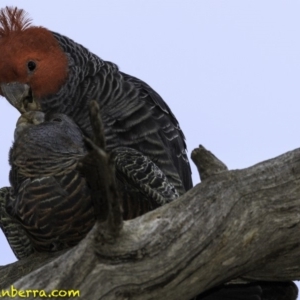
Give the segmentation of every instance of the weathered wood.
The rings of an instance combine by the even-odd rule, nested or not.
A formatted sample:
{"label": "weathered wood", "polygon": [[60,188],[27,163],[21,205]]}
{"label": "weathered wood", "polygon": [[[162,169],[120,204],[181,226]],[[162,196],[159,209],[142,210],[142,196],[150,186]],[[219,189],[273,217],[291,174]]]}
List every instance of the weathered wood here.
{"label": "weathered wood", "polygon": [[205,180],[209,177],[215,174],[217,174],[228,170],[227,166],[221,161],[212,153],[206,149],[201,145],[199,145],[199,147],[193,150],[191,154],[191,157],[193,161],[197,167],[200,177],[201,181]]}
{"label": "weathered wood", "polygon": [[[300,148],[273,159],[243,170],[226,171],[209,177],[179,199],[156,210],[130,221],[126,221],[115,244],[95,244],[96,228],[77,246],[57,258],[14,283],[17,288],[64,289],[80,289],[82,299],[167,299],[187,299],[209,288],[238,277],[269,280],[300,280],[300,251],[299,238],[300,216]],[[21,261],[0,269],[0,279],[8,269],[18,272]]]}

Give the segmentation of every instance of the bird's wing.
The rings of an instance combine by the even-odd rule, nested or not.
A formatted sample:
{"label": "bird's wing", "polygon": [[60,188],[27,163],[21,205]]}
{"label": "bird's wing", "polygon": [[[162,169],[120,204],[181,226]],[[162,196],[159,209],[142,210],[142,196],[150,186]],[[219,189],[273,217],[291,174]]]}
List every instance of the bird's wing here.
{"label": "bird's wing", "polygon": [[165,146],[165,150],[166,150],[177,171],[185,189],[185,190],[189,190],[192,186],[191,171],[189,162],[187,156],[185,139],[184,135],[179,126],[179,123],[169,107],[163,100],[158,93],[155,92],[151,87],[141,80],[127,74],[121,73],[125,80],[133,84],[140,90],[142,98],[148,105],[152,112],[152,116],[155,120],[155,123],[160,127],[158,132],[161,139]]}
{"label": "bird's wing", "polygon": [[141,153],[131,148],[121,147],[113,150],[111,154],[115,163],[116,176],[120,184],[120,188],[122,192],[123,200],[124,218],[129,219],[143,214],[175,199],[179,197],[179,194],[173,185],[168,180],[164,173],[159,169],[155,163]]}
{"label": "bird's wing", "polygon": [[10,198],[10,187],[4,187],[0,189],[0,226],[12,250],[17,258],[20,259],[24,258],[30,255],[33,251],[32,243],[23,227],[14,219],[7,213],[6,208],[6,204]]}
{"label": "bird's wing", "polygon": [[16,194],[16,201],[10,203],[6,210],[15,218],[20,221],[34,242],[36,250],[53,251],[62,249],[77,244],[86,234],[91,228],[95,222],[94,215],[94,209],[91,204],[89,192],[86,189],[86,182],[77,171],[73,171],[61,176],[52,176],[36,178],[33,179],[29,178],[20,185]]}
{"label": "bird's wing", "polygon": [[112,188],[117,188],[122,201],[124,213],[123,214],[124,219],[132,219],[156,208],[179,197],[179,194],[174,187],[168,180],[164,173],[147,157],[138,151],[128,147],[117,147],[108,154],[99,148],[100,153],[95,149],[91,151],[81,160],[79,170],[86,179],[91,191],[91,196],[98,220],[106,220],[108,207],[106,196],[106,190],[109,185],[117,181],[117,186]]}

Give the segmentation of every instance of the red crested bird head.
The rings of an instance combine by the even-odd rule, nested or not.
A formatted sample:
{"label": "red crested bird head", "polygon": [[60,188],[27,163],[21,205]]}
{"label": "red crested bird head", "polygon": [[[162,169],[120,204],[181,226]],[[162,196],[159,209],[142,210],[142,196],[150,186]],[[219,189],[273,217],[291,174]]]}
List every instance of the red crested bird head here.
{"label": "red crested bird head", "polygon": [[5,96],[11,104],[21,111],[24,110],[24,105],[18,102],[25,99],[30,92],[30,97],[39,98],[47,96],[56,93],[66,80],[68,73],[68,61],[67,57],[61,48],[58,42],[50,31],[42,27],[31,26],[31,21],[24,10],[12,7],[6,7],[0,10],[0,94]]}

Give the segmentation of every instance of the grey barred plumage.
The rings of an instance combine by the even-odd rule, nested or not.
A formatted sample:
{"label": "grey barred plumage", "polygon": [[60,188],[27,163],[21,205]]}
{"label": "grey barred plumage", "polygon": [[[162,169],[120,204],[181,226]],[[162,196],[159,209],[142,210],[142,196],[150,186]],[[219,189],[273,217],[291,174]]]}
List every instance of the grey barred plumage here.
{"label": "grey barred plumage", "polygon": [[[117,65],[103,60],[72,40],[57,33],[51,32],[44,29],[58,45],[56,51],[63,55],[64,59],[58,56],[51,58],[51,53],[45,57],[45,60],[35,57],[39,51],[39,46],[43,41],[44,36],[39,39],[35,32],[36,45],[34,41],[24,49],[24,63],[21,68],[27,65],[25,57],[30,56],[30,62],[34,62],[36,69],[31,71],[30,76],[26,79],[18,78],[15,72],[0,73],[0,81],[2,94],[22,112],[37,109],[46,112],[56,112],[63,113],[71,117],[79,126],[84,133],[92,138],[92,132],[89,119],[88,106],[91,99],[97,100],[100,107],[104,126],[107,149],[111,150],[118,147],[130,147],[142,153],[156,163],[177,190],[181,194],[192,187],[191,171],[186,152],[185,138],[174,115],[169,107],[155,91],[143,81],[119,71]],[[57,84],[55,92],[47,93],[43,90],[62,73],[49,72],[49,76],[43,83],[35,84],[33,80],[39,80],[46,66],[50,71],[52,65],[59,65],[61,70],[66,69],[66,76],[62,76],[61,84]],[[29,34],[30,28],[18,33],[12,41],[7,37],[3,37],[3,47],[0,40],[0,48],[6,69],[10,68],[7,64],[5,47],[10,44],[10,57],[15,48],[19,50],[20,44],[13,45],[18,40],[17,35]],[[21,91],[13,87],[12,83],[29,86],[21,96],[15,94]],[[9,78],[7,74],[11,74]]]}
{"label": "grey barred plumage", "polygon": [[[46,116],[45,120],[40,119],[41,124],[32,125],[35,114],[31,112],[22,116],[18,124],[21,129],[17,127],[16,139],[10,152],[10,162],[11,166],[10,179],[12,187],[10,200],[6,205],[7,212],[20,223],[28,235],[36,251],[55,251],[76,245],[89,231],[95,223],[95,217],[93,205],[90,196],[89,189],[85,180],[76,168],[80,158],[84,157],[86,151],[81,131],[76,124],[64,115],[58,114]],[[27,118],[28,126],[24,125]]]}
{"label": "grey barred plumage", "polygon": [[10,194],[10,187],[4,187],[0,189],[0,226],[12,250],[17,258],[21,259],[30,255],[34,250],[31,241],[28,236],[23,227],[14,219],[8,213],[6,209],[6,204],[9,200]]}
{"label": "grey barred plumage", "polygon": [[[86,135],[93,137],[89,116],[89,102],[95,99],[101,107],[101,117],[103,121],[107,151],[114,151],[119,148],[130,148],[146,158],[150,164],[154,164],[164,175],[162,182],[166,181],[169,189],[165,196],[172,190],[180,195],[192,187],[191,172],[186,153],[186,146],[183,134],[175,117],[168,106],[156,92],[143,81],[121,72],[115,64],[103,60],[80,45],[66,37],[39,27],[30,27],[23,30],[5,34],[0,38],[0,75],[1,92],[20,112],[28,112],[32,110],[40,110],[46,113],[63,113],[71,117]],[[153,209],[158,206],[158,202],[146,196],[144,201],[139,201],[142,194],[138,187],[130,188],[130,193],[123,192],[124,204],[128,209],[128,218]],[[49,163],[44,171],[43,163],[55,158],[55,152],[41,160],[34,158],[28,158],[25,165],[19,171],[15,181],[27,176],[31,176],[30,172],[35,172],[41,176],[49,176],[56,167]],[[13,54],[17,52],[21,45],[24,62],[13,62]],[[72,168],[74,161],[61,157],[60,161],[65,165],[63,169]],[[128,186],[122,185],[121,189],[128,191]],[[31,43],[23,43],[30,37]],[[24,162],[18,161],[20,167]],[[27,87],[22,91],[22,85]],[[30,64],[33,68],[27,69]],[[166,201],[160,198],[159,202]],[[29,184],[34,186],[33,182]],[[1,72],[6,69],[5,73]]]}
{"label": "grey barred plumage", "polygon": [[[45,114],[31,111],[22,115],[17,123],[15,134],[15,141],[10,152],[10,162],[11,166],[10,179],[12,187],[5,208],[8,214],[21,224],[32,243],[32,247],[37,251],[58,251],[76,245],[88,232],[92,227],[97,219],[95,207],[89,182],[77,164],[89,155],[81,130],[73,121],[64,114]],[[116,177],[121,193],[124,206],[124,219],[129,219],[138,216],[178,197],[178,193],[160,169],[147,157],[132,148],[121,147],[113,150],[110,154],[116,170]]]}
{"label": "grey barred plumage", "polygon": [[[99,99],[105,131],[107,146],[109,150],[122,146],[134,148],[150,158],[159,166],[181,194],[192,187],[190,166],[186,154],[186,147],[183,134],[174,115],[158,94],[142,81],[129,75],[119,72],[118,67],[114,64],[102,60],[88,52],[85,48],[77,46],[72,40],[67,40],[68,48],[61,44],[65,52],[73,46],[73,51],[69,53],[69,76],[66,83],[61,90],[70,88],[65,96],[59,95],[50,97],[40,102],[43,111],[53,110],[53,103],[60,102],[59,108],[61,112],[71,115],[87,135],[91,136],[91,130],[88,117],[87,103],[92,99]],[[85,61],[80,67],[82,74],[96,74],[92,76],[82,76],[82,81],[79,85],[73,81],[76,76],[72,76],[78,69],[78,61],[74,60],[81,51],[81,58],[85,55]],[[61,100],[68,95],[72,96],[72,104]],[[94,64],[88,64],[92,56]]]}
{"label": "grey barred plumage", "polygon": [[124,219],[130,219],[134,218],[172,201],[179,197],[178,191],[175,189],[174,185],[170,183],[163,172],[146,156],[131,148],[125,147],[115,148],[111,153],[112,157],[115,163],[116,177],[118,181],[123,203]]}
{"label": "grey barred plumage", "polygon": [[[141,182],[145,179],[151,183],[158,194],[154,196],[160,204],[166,200],[161,200],[161,187],[167,187],[167,191],[176,191],[180,195],[192,187],[191,171],[187,157],[185,139],[177,120],[168,106],[152,88],[142,81],[132,76],[122,73],[115,64],[103,60],[69,38],[42,28],[22,24],[21,19],[11,18],[11,20],[0,20],[0,91],[19,111],[41,110],[46,113],[63,113],[72,118],[84,133],[92,138],[93,134],[89,120],[88,105],[91,100],[97,100],[100,105],[108,152],[121,148],[125,151],[118,155],[126,155],[126,148],[136,152],[131,159],[137,154],[143,156],[142,165],[135,169],[137,177],[143,166],[151,173],[141,176]],[[29,181],[27,177],[49,164],[48,175],[57,170],[59,166],[51,166],[51,159],[44,162],[34,159],[27,165],[20,165],[23,169],[18,174],[18,168],[12,172],[12,180],[19,190],[15,195],[30,197],[37,196],[41,200],[44,195],[54,202],[56,198],[49,197],[52,191],[57,191],[58,197],[66,197],[65,191],[71,188],[72,182],[80,180],[72,172],[73,163],[67,159],[63,162],[70,169],[70,177],[63,172],[51,181],[51,176]],[[253,286],[222,287],[197,297],[197,299],[217,300],[222,299],[247,299],[251,300],[276,299],[296,299],[295,287],[290,283],[276,283],[279,287],[283,286],[283,297],[270,294],[264,295],[264,283]],[[124,195],[130,195],[125,200],[124,208],[128,203],[128,216],[149,211],[157,206],[157,201],[151,203],[152,189],[124,184]],[[122,166],[121,162],[119,171],[128,180],[130,165]],[[161,171],[161,186],[154,181],[155,167]],[[144,197],[145,202],[137,201],[144,192],[151,194],[150,200]],[[60,208],[62,213],[68,215],[68,206]],[[43,229],[48,234],[51,228],[44,225]],[[279,292],[277,288],[271,285],[271,291]],[[133,175],[130,181],[133,185],[136,180]],[[58,156],[54,154],[50,157],[57,160]],[[56,248],[62,246],[55,240]],[[53,218],[51,227],[56,229]],[[7,25],[18,23],[17,27]],[[46,187],[40,188],[40,181]],[[152,169],[146,167],[155,164]],[[47,201],[41,201],[47,207]],[[126,193],[129,186],[130,194]],[[85,209],[76,207],[79,211]],[[75,161],[79,157],[74,155]],[[290,294],[284,292],[292,290]]]}

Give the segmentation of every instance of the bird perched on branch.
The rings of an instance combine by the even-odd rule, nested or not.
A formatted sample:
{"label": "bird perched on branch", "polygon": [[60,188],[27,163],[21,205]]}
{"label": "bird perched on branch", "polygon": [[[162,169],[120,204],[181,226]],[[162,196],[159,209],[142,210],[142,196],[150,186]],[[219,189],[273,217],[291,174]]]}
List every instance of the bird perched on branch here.
{"label": "bird perched on branch", "polygon": [[114,190],[120,191],[119,195],[124,207],[123,219],[129,219],[140,215],[178,197],[174,186],[170,184],[161,170],[150,159],[133,149],[124,147],[116,148],[108,155],[101,149],[103,155],[108,157],[107,164],[115,166],[110,169],[105,165],[105,161],[99,165],[94,152],[88,146],[79,127],[67,115],[56,113],[45,114],[39,111],[30,111],[25,113],[19,118],[15,132],[15,140],[10,151],[9,159],[11,167],[10,175],[11,189],[7,198],[8,189],[3,189],[3,201],[1,201],[0,224],[13,250],[19,257],[23,257],[20,243],[14,241],[21,238],[8,232],[9,226],[9,217],[20,223],[32,242],[32,248],[38,251],[58,251],[76,245],[90,230],[97,219],[104,221],[107,213],[107,208],[105,196],[105,177],[111,176],[116,184]]}
{"label": "bird perched on branch", "polygon": [[[0,225],[17,257],[21,258],[35,251],[58,251],[77,244],[92,227],[97,217],[95,211],[96,211],[88,181],[77,167],[79,162],[88,155],[81,130],[70,118],[62,114],[44,114],[40,112],[27,112],[20,117],[15,132],[15,141],[10,152],[10,162],[12,167],[10,177],[12,188],[3,188],[0,192]],[[172,190],[172,185],[167,189],[162,189],[169,184],[166,179],[156,166],[145,157],[136,153],[131,153],[125,148],[120,148],[111,153],[116,166],[117,178],[121,179],[120,184],[127,185],[129,189],[133,187],[141,191],[144,197],[148,195],[148,203],[159,203],[160,199],[168,198],[168,191]],[[297,288],[292,282],[278,283],[259,282],[253,283],[221,286],[198,296],[193,300],[222,300],[226,299],[247,300],[295,300],[297,296]],[[134,163],[133,157],[145,163]],[[159,178],[163,179],[162,184],[155,183]]]}
{"label": "bird perched on branch", "polygon": [[108,151],[120,147],[128,147],[136,150],[152,160],[162,171],[181,195],[192,187],[191,171],[186,152],[186,146],[184,136],[174,115],[168,106],[154,90],[144,82],[134,77],[121,72],[115,63],[105,61],[72,40],[60,34],[52,32],[45,28],[33,26],[22,9],[6,7],[0,11],[0,94],[7,98],[9,102],[21,112],[33,110],[40,110],[44,112],[56,112],[63,113],[71,117],[85,134],[91,137],[92,133],[88,112],[88,105],[91,99],[96,99],[100,106]]}
{"label": "bird perched on branch", "polygon": [[[186,147],[183,134],[175,117],[169,107],[153,89],[141,80],[121,72],[115,64],[103,60],[80,45],[65,36],[50,31],[45,28],[32,26],[24,11],[16,8],[4,8],[0,12],[0,94],[6,97],[8,101],[22,113],[34,110],[50,113],[62,113],[70,116],[85,134],[93,138],[93,134],[88,114],[88,104],[91,99],[96,99],[100,105],[108,151],[123,148],[135,152],[126,157],[126,151],[121,153],[129,160],[135,156],[147,160],[145,166],[154,164],[166,177],[169,183],[176,188],[176,192],[180,195],[192,187],[191,172],[186,153]],[[274,299],[285,299],[277,297],[273,298],[267,295],[264,299],[264,286],[258,284],[254,286],[222,287],[207,294],[198,296],[197,299],[217,300],[215,299],[247,299],[251,300]],[[29,193],[39,193],[39,189],[33,185]],[[54,241],[49,248],[59,248],[61,244]],[[48,188],[45,193],[53,191],[53,183],[49,182]],[[46,225],[42,227],[47,235],[51,229]],[[295,299],[296,293],[291,293],[286,299]],[[17,177],[17,187],[25,177]],[[21,184],[18,194],[24,193]],[[39,172],[38,162],[34,171]],[[61,243],[69,243],[62,239]],[[47,205],[47,200],[41,202]],[[67,196],[62,193],[59,197]],[[282,284],[284,292],[286,286]],[[76,151],[72,155],[78,155]]]}
{"label": "bird perched on branch", "polygon": [[94,208],[86,181],[77,169],[78,161],[86,155],[86,149],[81,130],[73,121],[63,114],[46,115],[41,112],[29,112],[24,114],[19,118],[15,132],[15,140],[10,152],[9,158],[11,166],[10,177],[11,186],[10,199],[6,203],[6,209],[9,214],[22,225],[32,242],[34,249],[38,251],[56,251],[76,245],[89,231],[95,223],[95,217]]}
{"label": "bird perched on branch", "polygon": [[[68,248],[77,244],[88,232],[98,218],[97,214],[99,202],[93,198],[93,180],[102,169],[94,174],[93,166],[87,165],[90,175],[86,177],[79,164],[84,164],[92,151],[87,149],[81,130],[70,118],[62,114],[47,114],[32,111],[23,114],[18,120],[15,132],[15,141],[10,152],[10,162],[11,166],[10,179],[12,188],[1,188],[0,193],[0,225],[18,259],[30,255],[34,251],[56,251]],[[125,203],[124,218],[128,219],[143,213],[163,204],[161,201],[172,201],[172,197],[177,197],[174,188],[157,166],[146,157],[134,150],[126,147],[121,147],[112,151],[110,157],[115,166],[116,177]],[[297,287],[291,282],[282,283],[254,282],[255,283],[232,284],[221,286],[198,296],[193,300],[221,300],[225,299],[248,300],[295,300],[297,295]],[[136,207],[131,201],[135,201],[140,204]],[[93,159],[93,165],[97,165]]]}

